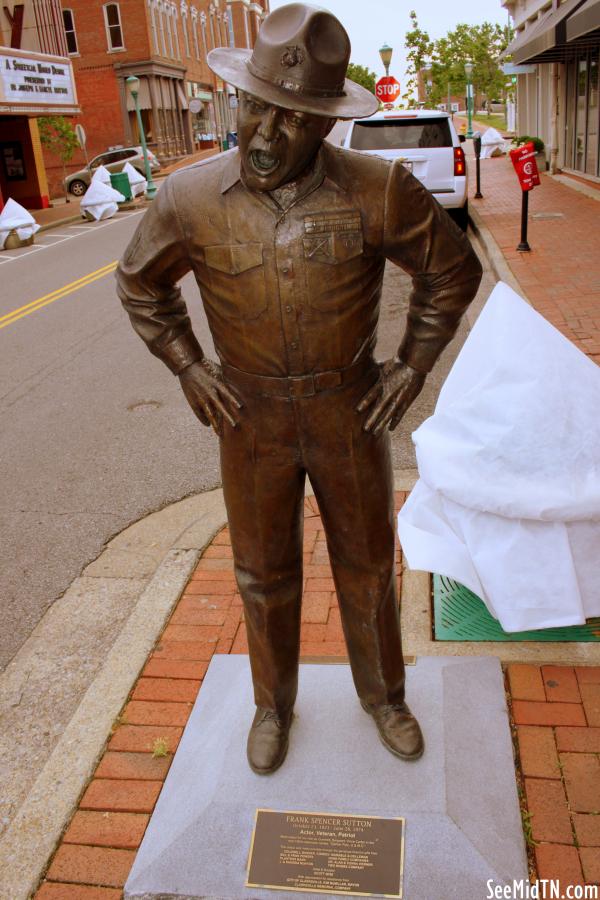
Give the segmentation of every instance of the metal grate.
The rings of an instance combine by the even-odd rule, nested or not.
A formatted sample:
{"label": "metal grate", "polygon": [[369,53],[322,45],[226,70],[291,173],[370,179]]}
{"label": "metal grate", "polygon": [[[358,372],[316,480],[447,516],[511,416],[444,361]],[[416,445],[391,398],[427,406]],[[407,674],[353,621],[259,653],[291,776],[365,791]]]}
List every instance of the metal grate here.
{"label": "metal grate", "polygon": [[581,625],[511,633],[505,633],[499,622],[491,616],[482,600],[461,584],[443,576],[433,575],[434,606],[434,638],[439,641],[486,641],[497,642],[520,641],[551,642],[600,642],[600,618],[590,619],[585,625]]}

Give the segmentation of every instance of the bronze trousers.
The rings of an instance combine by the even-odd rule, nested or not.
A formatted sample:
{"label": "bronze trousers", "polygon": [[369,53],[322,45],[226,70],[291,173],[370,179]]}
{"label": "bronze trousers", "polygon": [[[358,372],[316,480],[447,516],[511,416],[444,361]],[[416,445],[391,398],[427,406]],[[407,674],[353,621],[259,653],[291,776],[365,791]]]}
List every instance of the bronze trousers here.
{"label": "bronze trousers", "polygon": [[362,431],[365,415],[354,412],[358,402],[379,375],[373,363],[354,383],[296,398],[263,394],[226,371],[226,377],[244,401],[237,429],[227,427],[221,442],[222,477],[237,581],[244,605],[249,651],[256,704],[283,713],[293,707],[297,691],[303,575],[303,501],[306,474],[311,480],[322,516],[355,687],[361,700],[370,706],[403,702],[405,677],[395,583],[393,482],[388,431],[377,437]]}

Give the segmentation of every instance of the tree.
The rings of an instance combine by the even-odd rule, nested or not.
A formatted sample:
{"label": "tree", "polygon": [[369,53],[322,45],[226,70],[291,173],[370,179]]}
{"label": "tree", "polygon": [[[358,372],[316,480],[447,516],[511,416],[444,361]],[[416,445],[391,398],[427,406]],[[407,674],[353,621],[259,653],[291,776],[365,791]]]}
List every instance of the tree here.
{"label": "tree", "polygon": [[[62,116],[39,117],[38,124],[41,144],[44,148],[58,157],[61,161],[63,169],[63,182],[66,175],[66,166],[72,158],[75,150],[79,148],[79,142],[75,131],[69,120]],[[69,199],[65,189],[65,196]]]}
{"label": "tree", "polygon": [[462,23],[444,37],[434,42],[432,50],[431,87],[429,102],[432,106],[445,99],[449,88],[451,93],[466,94],[466,79],[463,64],[469,59],[473,64],[472,82],[475,90],[484,96],[489,101],[503,96],[506,78],[501,69],[499,57],[508,44],[510,37],[508,30],[499,25],[486,22],[481,25],[469,25]]}
{"label": "tree", "polygon": [[349,63],[347,71],[347,78],[361,85],[375,95],[376,72],[369,71],[367,67],[351,63]]}
{"label": "tree", "polygon": [[407,79],[405,92],[402,96],[402,103],[409,108],[414,108],[417,103],[416,95],[418,91],[419,75],[427,58],[431,56],[433,49],[433,44],[427,32],[421,30],[418,24],[417,14],[414,10],[409,13],[412,27],[405,35],[405,47],[407,51]]}

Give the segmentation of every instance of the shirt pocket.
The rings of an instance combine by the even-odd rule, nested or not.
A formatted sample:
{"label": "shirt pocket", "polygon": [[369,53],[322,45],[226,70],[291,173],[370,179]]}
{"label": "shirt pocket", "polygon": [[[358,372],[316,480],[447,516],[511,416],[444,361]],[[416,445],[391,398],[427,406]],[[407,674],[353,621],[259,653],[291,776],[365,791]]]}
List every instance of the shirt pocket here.
{"label": "shirt pocket", "polygon": [[303,251],[305,265],[308,301],[310,306],[321,311],[338,311],[347,297],[347,288],[356,278],[362,266],[363,246],[363,237],[360,211],[352,211],[318,214],[306,217],[304,222]]}
{"label": "shirt pocket", "polygon": [[259,317],[266,310],[267,298],[263,260],[263,244],[258,241],[242,244],[225,244],[206,246],[204,249],[205,261],[209,275],[210,287],[219,303],[220,308],[225,314],[235,318],[252,319]]}

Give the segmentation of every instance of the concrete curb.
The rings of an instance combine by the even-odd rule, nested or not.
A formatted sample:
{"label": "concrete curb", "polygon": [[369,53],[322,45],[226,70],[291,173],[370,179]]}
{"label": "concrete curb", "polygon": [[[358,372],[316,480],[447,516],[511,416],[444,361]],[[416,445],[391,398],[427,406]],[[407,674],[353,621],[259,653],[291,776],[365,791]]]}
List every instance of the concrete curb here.
{"label": "concrete curb", "polygon": [[77,215],[74,215],[41,225],[37,233],[41,233],[45,231],[53,229],[53,228],[75,223],[76,222],[81,220],[82,218],[81,214]]}
{"label": "concrete curb", "polygon": [[524,290],[510,268],[492,234],[485,224],[479,212],[473,208],[473,204],[470,199],[469,206],[469,217],[471,226],[488,260],[490,267],[497,278],[507,284],[529,302]]}

